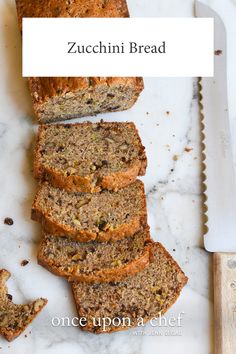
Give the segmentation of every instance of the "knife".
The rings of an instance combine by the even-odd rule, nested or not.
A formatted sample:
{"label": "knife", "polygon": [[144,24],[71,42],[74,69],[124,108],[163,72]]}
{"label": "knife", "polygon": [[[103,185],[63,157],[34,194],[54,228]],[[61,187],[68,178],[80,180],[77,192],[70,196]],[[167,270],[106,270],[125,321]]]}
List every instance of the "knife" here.
{"label": "knife", "polygon": [[227,87],[227,63],[226,40],[226,29],[220,17],[212,9],[197,0],[195,6],[196,17],[207,17],[214,18],[214,77],[210,78],[201,78],[199,82],[199,89],[202,130],[203,140],[204,188],[205,200],[204,207],[207,219],[206,222],[206,232],[204,236],[204,245],[207,251],[213,252],[214,292],[214,322],[215,344],[215,354],[236,354],[236,190],[233,157],[230,139],[230,128],[228,108]]}

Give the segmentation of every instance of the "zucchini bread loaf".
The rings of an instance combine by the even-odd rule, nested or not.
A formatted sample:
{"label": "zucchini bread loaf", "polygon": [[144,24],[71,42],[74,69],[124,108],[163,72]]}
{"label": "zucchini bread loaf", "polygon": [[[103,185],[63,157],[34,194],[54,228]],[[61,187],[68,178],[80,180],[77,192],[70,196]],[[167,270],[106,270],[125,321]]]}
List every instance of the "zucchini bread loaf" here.
{"label": "zucchini bread loaf", "polygon": [[132,184],[116,192],[105,190],[98,193],[91,193],[67,192],[61,189],[53,187],[46,182],[41,185],[33,203],[31,216],[33,220],[41,222],[45,231],[58,236],[63,235],[70,236],[82,242],[94,240],[101,242],[110,240],[114,241],[127,236],[131,236],[143,226],[147,224],[147,218],[146,201],[143,182],[137,180]]}
{"label": "zucchini bread loaf", "polygon": [[[108,77],[60,77],[52,78],[42,77],[40,78],[34,77],[29,79],[29,83],[31,94],[33,101],[33,107],[39,123],[49,123],[72,118],[98,114],[104,112],[111,112],[124,110],[130,108],[136,101],[140,93],[143,89],[143,82],[142,78],[133,77],[126,78],[118,77],[114,78]],[[22,30],[22,17],[129,17],[127,5],[125,0],[41,0],[16,0],[19,24]]]}
{"label": "zucchini bread loaf", "polygon": [[147,162],[145,151],[134,123],[115,123],[101,122],[99,123],[87,123],[47,125],[43,125],[39,127],[38,136],[35,150],[34,173],[36,178],[49,181],[55,187],[63,188],[68,191],[87,192],[98,192],[102,189],[115,190],[121,189],[135,181],[136,177],[145,174]]}
{"label": "zucchini bread loaf", "polygon": [[96,242],[82,243],[73,240],[67,237],[57,237],[47,234],[44,235],[38,253],[38,262],[43,266],[54,274],[68,278],[70,281],[75,280],[89,282],[101,282],[118,281],[135,274],[142,270],[149,263],[150,255],[150,246],[151,242],[148,227],[136,233],[133,237],[129,237],[112,243],[111,242],[101,243]]}
{"label": "zucchini bread loaf", "polygon": [[[153,243],[151,247],[152,260],[146,268],[135,276],[131,277],[124,281],[120,282],[100,283],[90,284],[83,282],[76,282],[72,283],[72,288],[79,316],[87,319],[81,329],[90,331],[94,333],[99,333],[110,332],[127,329],[137,326],[138,322],[142,318],[144,323],[155,317],[164,314],[167,310],[177,299],[183,287],[187,283],[187,278],[178,265],[160,243]],[[101,320],[105,318],[105,325]]]}
{"label": "zucchini bread loaf", "polygon": [[22,305],[14,304],[12,301],[12,296],[8,294],[7,288],[5,284],[9,278],[11,274],[5,269],[1,269],[0,272],[0,334],[4,336],[8,341],[11,341],[20,335],[25,329],[34,319],[47,303],[47,299],[40,298],[36,300],[29,304]]}

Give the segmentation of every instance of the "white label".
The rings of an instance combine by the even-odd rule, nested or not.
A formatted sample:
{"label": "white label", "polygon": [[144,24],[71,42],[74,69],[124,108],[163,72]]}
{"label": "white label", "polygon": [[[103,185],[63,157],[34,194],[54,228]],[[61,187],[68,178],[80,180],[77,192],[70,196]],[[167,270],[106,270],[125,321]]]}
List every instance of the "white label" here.
{"label": "white label", "polygon": [[198,19],[194,18],[23,18],[23,76],[39,76],[51,77],[58,76],[105,76],[134,76],[157,77],[180,77],[213,76],[213,19],[207,18]]}

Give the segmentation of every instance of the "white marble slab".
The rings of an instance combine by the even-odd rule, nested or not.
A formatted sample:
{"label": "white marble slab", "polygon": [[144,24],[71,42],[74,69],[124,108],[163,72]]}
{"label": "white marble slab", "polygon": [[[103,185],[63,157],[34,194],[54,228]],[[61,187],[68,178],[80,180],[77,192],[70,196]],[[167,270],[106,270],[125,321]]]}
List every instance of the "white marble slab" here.
{"label": "white marble slab", "polygon": [[[27,338],[23,335],[11,344],[0,338],[0,353],[71,354],[145,354],[190,354],[212,354],[212,338],[211,265],[211,258],[202,246],[201,187],[200,180],[199,121],[195,79],[187,78],[146,79],[144,92],[135,107],[126,112],[103,115],[92,119],[97,121],[102,117],[106,120],[132,120],[136,122],[146,148],[149,162],[147,174],[143,179],[145,183],[148,202],[149,220],[153,238],[162,242],[184,269],[189,278],[189,282],[177,302],[168,312],[169,317],[184,312],[182,328],[174,329],[180,331],[179,335],[168,335],[169,328],[152,328],[149,324],[143,329],[144,333],[139,335],[133,330],[107,335],[96,335],[85,333],[74,327],[52,327],[51,320],[53,316],[74,317],[76,313],[69,287],[66,281],[51,274],[37,264],[36,257],[37,247],[40,237],[40,227],[30,220],[30,209],[36,186],[32,176],[32,148],[35,126],[32,120],[31,102],[25,80],[21,78],[21,40],[17,25],[14,0],[0,0],[0,46],[1,50],[0,65],[0,245],[0,266],[12,271],[12,278],[8,281],[9,291],[17,302],[28,301],[40,296],[48,297],[49,303],[40,315],[26,331]],[[236,32],[235,16],[236,0],[210,0],[206,1],[220,13],[225,21],[229,37],[229,95],[232,132],[236,133],[236,65],[236,52],[234,43]],[[129,0],[131,16],[193,16],[193,1],[189,0]],[[15,221],[13,226],[4,225],[3,221],[5,217],[11,217]],[[29,264],[23,268],[20,264],[23,259],[30,260]],[[234,151],[236,151],[236,139],[233,139]]]}

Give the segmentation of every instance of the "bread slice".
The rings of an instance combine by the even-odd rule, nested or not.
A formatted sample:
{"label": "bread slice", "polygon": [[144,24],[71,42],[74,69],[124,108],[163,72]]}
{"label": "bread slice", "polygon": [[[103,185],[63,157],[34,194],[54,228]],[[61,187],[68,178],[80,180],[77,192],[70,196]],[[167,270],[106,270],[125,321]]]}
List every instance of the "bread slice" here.
{"label": "bread slice", "polygon": [[41,243],[38,254],[38,262],[54,274],[68,278],[69,281],[75,280],[89,282],[105,282],[122,280],[128,276],[135,274],[142,270],[149,263],[150,253],[150,237],[148,227],[134,235],[134,237],[130,237],[111,243],[98,243],[96,242],[82,243],[73,240],[67,237],[55,237],[52,235],[45,234]]}
{"label": "bread slice", "polygon": [[83,282],[73,282],[72,286],[74,297],[78,311],[79,318],[85,317],[86,318],[81,329],[97,333],[111,332],[136,327],[141,320],[145,323],[154,317],[164,314],[167,310],[177,299],[183,287],[187,283],[187,278],[177,264],[160,243],[153,243],[151,252],[152,254],[152,262],[140,273],[121,282],[114,282],[99,284],[100,283],[90,284]]}
{"label": "bread slice", "polygon": [[116,192],[106,190],[96,193],[67,192],[58,188],[53,187],[46,182],[41,185],[33,203],[31,216],[33,220],[41,222],[45,231],[55,235],[67,235],[83,242],[94,240],[101,242],[110,240],[114,241],[132,235],[136,232],[143,226],[147,224],[147,218],[146,201],[143,182],[137,180],[132,184]]}
{"label": "bread slice", "polygon": [[47,299],[40,298],[36,300],[31,303],[24,305],[18,305],[13,303],[11,295],[8,294],[8,290],[5,284],[9,278],[11,274],[5,269],[1,269],[0,272],[0,334],[4,336],[8,341],[12,341],[22,333],[25,329],[34,319],[47,303]]}
{"label": "bread slice", "polygon": [[[58,77],[51,78],[43,77],[34,77],[29,79],[29,85],[32,98],[34,110],[39,123],[49,123],[72,118],[93,115],[105,112],[111,112],[124,110],[130,108],[136,101],[144,86],[142,78],[134,77]],[[16,0],[18,18],[20,29],[22,29],[22,17],[29,17],[129,17],[128,7],[125,0],[75,0],[71,1],[61,0],[54,1],[42,0]]]}
{"label": "bread slice", "polygon": [[98,192],[102,189],[117,190],[126,186],[135,181],[136,177],[145,174],[147,162],[146,158],[145,149],[142,145],[138,132],[133,122],[121,123],[116,122],[110,123],[106,122],[94,123],[87,123],[48,125],[44,125],[39,128],[35,154],[34,173],[36,178],[40,179],[47,180],[55,187],[63,188],[68,191],[87,192]]}

